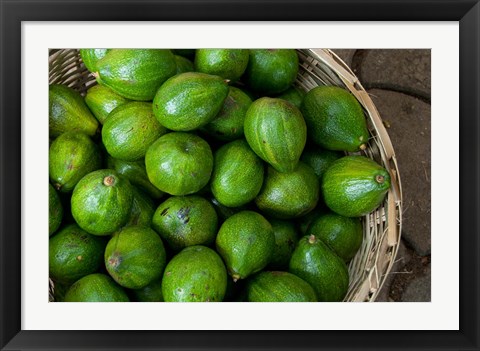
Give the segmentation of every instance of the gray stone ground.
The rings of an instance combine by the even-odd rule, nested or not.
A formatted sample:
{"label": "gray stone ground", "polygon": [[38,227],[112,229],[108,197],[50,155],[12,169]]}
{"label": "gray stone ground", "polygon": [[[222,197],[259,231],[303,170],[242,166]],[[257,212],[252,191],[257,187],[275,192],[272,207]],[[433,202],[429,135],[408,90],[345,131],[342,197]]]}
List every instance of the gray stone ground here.
{"label": "gray stone ground", "polygon": [[385,49],[333,49],[337,54],[350,66],[370,95],[388,129],[398,161],[403,193],[402,240],[395,265],[376,301],[384,302],[397,301],[419,302],[431,300],[431,219],[430,215],[431,195],[431,92],[431,50]]}

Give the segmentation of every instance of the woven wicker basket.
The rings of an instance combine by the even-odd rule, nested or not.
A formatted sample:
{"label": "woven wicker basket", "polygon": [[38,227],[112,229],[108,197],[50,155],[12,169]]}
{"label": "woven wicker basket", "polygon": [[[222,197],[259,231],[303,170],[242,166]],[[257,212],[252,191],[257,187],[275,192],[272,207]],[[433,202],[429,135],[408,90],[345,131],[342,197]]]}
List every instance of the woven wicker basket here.
{"label": "woven wicker basket", "polygon": [[[391,175],[391,187],[383,203],[379,208],[363,218],[364,240],[360,249],[349,265],[350,285],[344,301],[374,301],[387,277],[394,263],[400,241],[402,217],[402,195],[400,179],[397,163],[393,147],[387,132],[379,115],[371,99],[351,69],[333,52],[327,49],[302,49],[297,51],[299,56],[300,64],[296,85],[304,91],[308,91],[319,85],[331,85],[338,86],[348,89],[362,105],[369,124],[370,138],[367,149],[361,152],[385,167]],[[94,77],[86,70],[77,49],[58,49],[49,51],[49,84],[63,84],[73,88],[83,94],[91,86],[96,84]],[[53,283],[49,281],[50,296],[52,296]]]}

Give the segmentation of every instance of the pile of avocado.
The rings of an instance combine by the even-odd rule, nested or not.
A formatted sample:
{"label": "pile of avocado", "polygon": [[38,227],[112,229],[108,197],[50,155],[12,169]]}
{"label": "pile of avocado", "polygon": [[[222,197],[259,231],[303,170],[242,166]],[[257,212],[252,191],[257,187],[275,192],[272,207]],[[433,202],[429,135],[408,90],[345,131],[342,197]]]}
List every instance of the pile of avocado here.
{"label": "pile of avocado", "polygon": [[390,174],[373,160],[361,155],[370,138],[364,112],[356,99],[347,90],[332,86],[319,86],[305,93],[293,85],[299,73],[299,60],[295,49],[208,49],[186,50],[150,49],[81,49],[80,58],[99,84],[90,87],[84,96],[66,85],[49,85],[49,273],[55,285],[55,301],[79,302],[142,301],[212,302],[227,301],[262,302],[343,301],[349,286],[348,262],[355,256],[363,241],[362,217],[381,205],[390,186]]}

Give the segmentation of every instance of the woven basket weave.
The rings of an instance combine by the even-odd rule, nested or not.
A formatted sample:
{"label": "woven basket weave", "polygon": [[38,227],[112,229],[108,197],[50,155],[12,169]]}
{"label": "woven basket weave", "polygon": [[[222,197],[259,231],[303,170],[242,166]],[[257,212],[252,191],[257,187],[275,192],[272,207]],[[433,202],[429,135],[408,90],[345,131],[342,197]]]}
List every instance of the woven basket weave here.
{"label": "woven basket weave", "polygon": [[[344,301],[374,301],[393,266],[400,241],[402,217],[402,195],[400,179],[397,163],[393,147],[387,132],[379,115],[371,99],[351,69],[333,52],[327,49],[303,49],[297,50],[301,67],[295,84],[306,92],[319,85],[333,85],[348,89],[357,99],[363,107],[368,122],[370,137],[367,148],[362,153],[385,167],[391,175],[391,187],[384,201],[379,208],[363,218],[364,241],[361,247],[349,265],[350,285]],[[89,87],[96,84],[95,78],[86,70],[77,49],[58,49],[49,51],[49,84],[64,84],[78,91],[83,95]],[[49,286],[51,300],[53,285],[51,281]]]}

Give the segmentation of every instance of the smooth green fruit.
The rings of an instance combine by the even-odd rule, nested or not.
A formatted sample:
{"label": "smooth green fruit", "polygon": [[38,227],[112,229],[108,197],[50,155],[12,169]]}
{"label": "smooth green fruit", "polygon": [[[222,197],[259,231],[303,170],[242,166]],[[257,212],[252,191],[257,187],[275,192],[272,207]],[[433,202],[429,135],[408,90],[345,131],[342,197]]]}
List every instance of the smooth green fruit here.
{"label": "smooth green fruit", "polygon": [[98,122],[92,114],[79,93],[69,87],[55,84],[49,86],[49,134],[51,138],[55,138],[67,131],[73,131],[82,132],[90,136],[95,135],[99,126]]}
{"label": "smooth green fruit", "polygon": [[227,274],[224,263],[218,254],[211,249],[204,246],[189,246],[179,253],[168,263],[163,276],[162,283],[162,290],[165,302],[218,302],[222,301],[225,295],[227,283]]}
{"label": "smooth green fruit", "polygon": [[278,172],[290,172],[295,169],[306,143],[307,133],[305,122],[300,111],[295,106],[284,100],[265,97],[257,100],[252,103],[246,114],[244,125],[244,133],[249,145],[258,156],[275,168]]}
{"label": "smooth green fruit", "polygon": [[162,203],[154,213],[152,227],[168,244],[174,251],[179,251],[187,246],[202,245],[208,246],[214,242],[217,232],[218,220],[217,215],[212,205],[205,199],[199,196],[173,196]]}
{"label": "smooth green fruit", "polygon": [[150,227],[155,210],[155,206],[153,201],[150,197],[134,186],[132,186],[133,200],[129,218],[125,226],[140,225]]}
{"label": "smooth green fruit", "polygon": [[111,112],[117,107],[122,105],[130,101],[130,100],[123,97],[119,95],[109,88],[101,85],[95,85],[88,89],[85,98],[85,102],[88,107],[98,121],[103,125]]}
{"label": "smooth green fruit", "polygon": [[176,64],[174,56],[170,50],[162,49],[113,49],[108,52],[106,56],[97,62],[97,69],[96,76],[97,82],[110,88],[118,94],[126,98],[139,101],[147,101],[152,100],[159,87],[169,78],[176,74]]}
{"label": "smooth green fruit", "polygon": [[336,160],[344,156],[345,155],[340,152],[323,149],[317,146],[313,146],[305,149],[301,156],[300,160],[307,164],[312,168],[319,179],[320,180],[328,167]]}
{"label": "smooth green fruit", "polygon": [[101,167],[101,156],[100,151],[95,143],[85,134],[76,132],[65,132],[52,142],[49,151],[49,176],[52,183],[58,191],[67,193],[72,191],[76,185],[85,175],[98,169]]}
{"label": "smooth green fruit", "polygon": [[300,217],[308,213],[317,205],[319,198],[319,181],[312,169],[300,161],[297,167],[294,171],[287,173],[282,173],[277,171],[271,167],[268,167],[266,177],[261,191],[255,200],[256,204],[261,211],[276,218],[283,219],[287,219]]}
{"label": "smooth green fruit", "polygon": [[102,141],[108,153],[114,158],[127,161],[137,161],[143,159],[147,150],[152,143],[167,132],[166,128],[159,124],[154,115],[152,109],[152,104],[145,102],[130,102],[116,108],[109,116],[102,129]]}
{"label": "smooth green fruit", "polygon": [[145,167],[145,163],[144,160],[136,161],[127,161],[115,159],[109,155],[107,158],[107,164],[108,168],[113,169],[119,174],[123,177],[129,180],[131,184],[136,186],[140,189],[148,194],[151,198],[156,199],[160,198],[165,194],[157,188],[149,181]]}
{"label": "smooth green fruit", "polygon": [[297,230],[295,225],[293,222],[270,219],[269,221],[272,226],[275,238],[275,244],[271,261],[268,267],[271,269],[288,269],[288,265],[292,254],[299,239]]}
{"label": "smooth green fruit", "polygon": [[382,202],[390,187],[390,176],[387,170],[386,170],[374,161],[364,156],[346,156],[339,159],[332,164],[323,175],[321,187],[325,203],[331,210],[343,216],[350,217],[359,217],[368,214],[377,208]]}
{"label": "smooth green fruit", "polygon": [[214,166],[211,181],[211,190],[216,199],[223,205],[229,207],[237,207],[246,204],[254,199],[258,194],[263,184],[264,172],[264,166],[262,161],[250,148],[247,142],[242,139],[225,144],[214,153]]}
{"label": "smooth green fruit", "polygon": [[63,215],[63,207],[61,203],[60,199],[55,189],[49,183],[49,236],[56,232],[60,225],[62,221]]}
{"label": "smooth green fruit", "polygon": [[344,261],[329,249],[327,245],[313,235],[306,236],[300,240],[291,258],[289,265],[289,271],[309,283],[315,290],[318,300],[322,302],[329,302],[342,301],[347,292],[349,284],[349,278],[347,266]]}
{"label": "smooth green fruit", "polygon": [[280,93],[288,89],[294,82],[298,73],[299,65],[298,57],[296,51],[292,49],[251,49],[248,65],[244,75],[245,82],[254,90],[267,95]]}
{"label": "smooth green fruit", "polygon": [[213,120],[200,129],[204,132],[218,140],[229,141],[244,137],[244,122],[246,113],[252,102],[252,99],[245,93],[241,90],[235,87],[229,87],[229,93],[227,97],[224,101],[223,105],[220,111]]}
{"label": "smooth green fruit", "polygon": [[114,235],[107,244],[104,257],[107,271],[119,285],[132,289],[140,289],[157,280],[162,276],[166,263],[166,252],[162,241],[158,235],[152,229],[142,226],[131,226],[123,228]]}
{"label": "smooth green fruit", "polygon": [[74,283],[66,293],[64,301],[67,302],[129,302],[129,298],[123,288],[117,284],[115,282],[111,277],[100,273],[94,273],[86,276]]}
{"label": "smooth green fruit", "polygon": [[171,130],[178,131],[189,131],[197,129],[205,125],[215,118],[222,107],[229,90],[227,85],[221,77],[194,72],[187,72],[175,76],[169,79],[158,89],[153,102],[153,110],[157,119],[162,125]]}
{"label": "smooth green fruit", "polygon": [[177,74],[188,72],[193,72],[194,70],[194,66],[193,62],[183,56],[175,55],[175,59],[177,67],[176,75]]}
{"label": "smooth green fruit", "polygon": [[162,290],[161,278],[140,289],[136,289],[132,290],[132,293],[135,301],[142,302],[164,302]]}
{"label": "smooth green fruit", "polygon": [[267,272],[262,272],[248,279],[246,290],[247,290],[247,298],[248,302],[317,302],[315,291],[307,282],[291,273],[279,271],[265,271]]}
{"label": "smooth green fruit", "polygon": [[320,86],[312,89],[305,96],[301,110],[307,124],[308,130],[309,138],[322,147],[329,150],[345,151],[354,152],[365,148],[369,138],[369,134],[365,116],[361,106],[354,96],[344,89],[333,86]]}
{"label": "smooth green fruit", "polygon": [[307,231],[307,235],[315,235],[315,237],[321,240],[335,253],[346,262],[348,262],[354,257],[361,245],[363,240],[363,229],[362,224],[359,218],[351,218],[342,216],[332,213],[317,217],[312,223]]}
{"label": "smooth green fruit", "polygon": [[89,234],[83,230],[76,224],[72,224],[65,227],[49,240],[49,275],[54,281],[58,281],[69,284],[73,283],[86,275],[94,273],[100,268],[102,264],[105,245],[102,239]]}
{"label": "smooth green fruit", "polygon": [[97,71],[97,62],[101,59],[108,53],[109,49],[80,49],[79,52],[80,52],[80,56],[82,59],[84,63],[86,68],[92,73]]}
{"label": "smooth green fruit", "polygon": [[247,66],[249,58],[249,50],[245,49],[197,49],[196,51],[194,64],[196,71],[208,74],[219,76],[232,82],[237,81],[243,74]]}
{"label": "smooth green fruit", "polygon": [[242,211],[228,218],[222,225],[217,235],[216,242],[217,251],[222,257],[230,274],[234,280],[244,279],[253,274],[265,268],[270,261],[272,256],[275,244],[275,239],[271,225],[261,214],[251,211]]}
{"label": "smooth green fruit", "polygon": [[149,180],[153,184],[159,189],[171,195],[186,195],[194,193],[198,191],[208,184],[213,168],[213,155],[209,145],[201,138],[195,135],[187,133],[176,132],[166,134],[153,143],[147,151],[145,159],[146,170]]}
{"label": "smooth green fruit", "polygon": [[286,100],[294,105],[298,108],[300,109],[304,98],[306,93],[294,86],[291,86],[290,88],[285,91],[285,92],[278,96],[276,97],[278,98]]}
{"label": "smooth green fruit", "polygon": [[71,211],[74,218],[78,225],[90,234],[99,235],[108,235],[114,232],[124,225],[128,221],[133,199],[133,195],[131,186],[128,180],[121,177],[114,170],[98,170],[88,174],[78,182],[73,192],[71,200]]}

